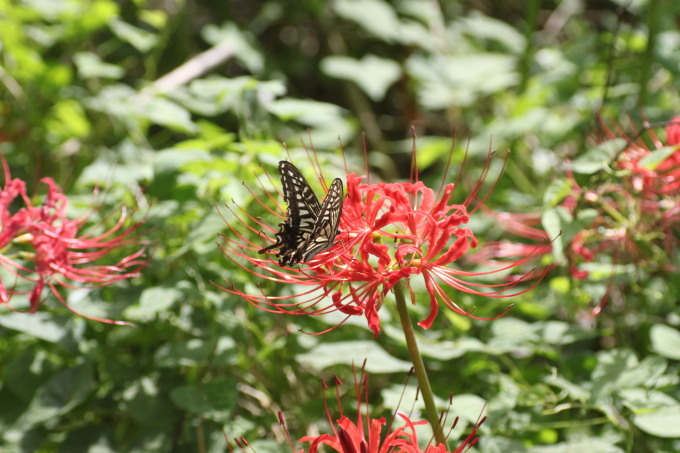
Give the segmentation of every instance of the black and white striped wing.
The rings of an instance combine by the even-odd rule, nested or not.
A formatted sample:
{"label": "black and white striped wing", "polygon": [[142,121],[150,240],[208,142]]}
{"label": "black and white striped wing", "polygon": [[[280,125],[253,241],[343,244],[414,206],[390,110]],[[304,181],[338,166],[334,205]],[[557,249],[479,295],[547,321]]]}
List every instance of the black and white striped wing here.
{"label": "black and white striped wing", "polygon": [[283,266],[294,264],[300,260],[293,261],[293,257],[298,249],[312,234],[318,215],[322,208],[320,203],[305,178],[294,165],[286,161],[280,161],[278,168],[282,182],[283,194],[287,209],[285,221],[279,224],[279,230],[276,234],[277,242],[259,250],[260,254],[279,247],[279,264]]}
{"label": "black and white striped wing", "polygon": [[312,234],[317,218],[322,208],[316,196],[307,181],[297,168],[292,164],[286,161],[280,161],[278,168],[282,181],[284,200],[287,205],[287,217],[286,221],[287,227],[290,232],[290,239],[288,243],[284,244],[286,248],[296,249]]}
{"label": "black and white striped wing", "polygon": [[318,254],[329,249],[333,246],[335,238],[339,233],[338,229],[342,211],[344,199],[343,186],[341,179],[336,178],[331,185],[322,205],[314,226],[313,230],[305,242],[301,244],[292,257],[293,262],[305,261],[306,262],[312,259]]}

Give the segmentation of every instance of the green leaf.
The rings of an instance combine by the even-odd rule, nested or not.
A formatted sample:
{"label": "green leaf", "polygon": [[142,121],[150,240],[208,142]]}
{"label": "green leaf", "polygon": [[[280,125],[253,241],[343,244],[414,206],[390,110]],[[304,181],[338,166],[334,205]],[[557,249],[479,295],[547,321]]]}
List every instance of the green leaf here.
{"label": "green leaf", "polygon": [[174,288],[160,287],[152,287],[144,290],[141,295],[139,304],[131,306],[125,310],[123,314],[124,318],[133,321],[140,321],[144,322],[152,320],[160,313],[167,311],[183,295],[180,291]]}
{"label": "green leaf", "polygon": [[84,137],[90,133],[91,129],[89,121],[81,103],[73,99],[62,99],[54,105],[50,116],[46,118],[46,126],[56,135],[65,140],[80,137]]}
{"label": "green leaf", "polygon": [[68,331],[65,327],[66,321],[62,319],[60,323],[55,321],[54,317],[46,313],[3,313],[0,317],[0,325],[7,328],[23,332],[31,336],[45,340],[49,342],[57,343],[67,335]]}
{"label": "green leaf", "polygon": [[558,263],[564,260],[563,246],[564,247],[563,237],[561,235],[563,218],[570,215],[561,207],[555,207],[557,208],[548,209],[544,211],[541,218],[541,222],[549,238],[553,240],[552,245],[552,253]]}
{"label": "green leaf", "polygon": [[[609,439],[593,438],[587,438],[558,443],[554,445],[544,446],[535,446],[528,450],[528,453],[576,453],[580,452],[595,453],[624,453],[624,450],[613,445],[613,441]],[[517,451],[515,450],[502,450],[505,451]]]}
{"label": "green leaf", "polygon": [[23,421],[30,424],[35,424],[55,419],[61,415],[68,413],[78,404],[85,400],[94,388],[94,379],[92,366],[88,363],[66,368],[56,374],[37,390],[36,394],[31,402],[30,407],[22,417]]}
{"label": "green leaf", "polygon": [[284,98],[271,103],[268,107],[269,111],[283,120],[294,120],[304,124],[312,126],[322,124],[343,114],[344,110],[336,105],[329,103],[288,98]]}
{"label": "green leaf", "polygon": [[599,144],[571,162],[569,166],[574,172],[582,174],[593,174],[600,171],[609,170],[612,162],[616,155],[623,150],[626,144],[626,140],[617,138]]}
{"label": "green leaf", "polygon": [[140,376],[129,384],[119,401],[119,408],[133,420],[140,424],[143,430],[155,430],[159,429],[166,430],[168,426],[174,425],[179,417],[178,412],[166,393],[162,392],[155,378],[144,376]]}
{"label": "green leaf", "polygon": [[680,403],[670,396],[661,392],[639,389],[630,389],[619,392],[619,395],[624,399],[626,406],[634,412],[633,423],[639,428],[652,435],[667,438],[680,438]]}
{"label": "green leaf", "polygon": [[680,147],[676,146],[669,146],[658,149],[652,151],[639,161],[640,165],[645,168],[653,171],[664,161],[670,156],[679,151]]}
{"label": "green leaf", "polygon": [[368,55],[359,60],[353,58],[341,56],[333,56],[325,58],[321,63],[321,68],[323,72],[332,77],[344,79],[352,81],[358,85],[373,101],[379,101],[383,99],[389,87],[401,77],[401,69],[399,65],[391,60],[385,59],[372,55]]}
{"label": "green leaf", "polygon": [[517,29],[506,22],[484,15],[478,11],[472,10],[469,15],[460,19],[464,32],[479,39],[493,40],[503,44],[508,49],[517,54],[521,53],[526,48],[526,40],[523,34],[518,31]]}
{"label": "green leaf", "polygon": [[[424,404],[422,399],[419,395],[419,390],[417,385],[397,385],[395,384],[381,391],[381,396],[384,401],[384,405],[392,410],[403,409],[404,402],[408,402],[409,411],[412,407],[416,412],[411,416],[415,419],[422,418],[422,413],[424,413]],[[442,407],[446,406],[447,402],[436,395],[434,395],[435,405]]]}
{"label": "green leaf", "polygon": [[177,387],[171,390],[170,395],[171,400],[178,406],[202,418],[210,419],[219,423],[225,423],[229,420],[232,413],[236,407],[236,403],[238,395],[236,388],[236,380],[233,378],[220,378],[205,384],[195,385],[186,385]]}
{"label": "green leaf", "polygon": [[190,113],[184,108],[174,102],[167,99],[159,98],[155,98],[143,104],[136,110],[136,114],[141,117],[146,118],[157,124],[182,132],[195,132],[197,128],[195,124],[191,121]]}
{"label": "green leaf", "polygon": [[117,18],[109,22],[109,26],[112,32],[120,39],[130,44],[141,53],[146,54],[157,44],[159,36],[153,33],[132,25]]}
{"label": "green leaf", "polygon": [[543,195],[543,202],[546,207],[551,208],[559,204],[565,197],[571,193],[572,189],[573,181],[565,178],[557,178],[552,180],[546,189]]}
{"label": "green leaf", "polygon": [[680,360],[680,331],[669,326],[661,324],[654,324],[650,330],[650,337],[653,350],[660,355],[669,359]]}
{"label": "green leaf", "polygon": [[156,352],[155,357],[155,362],[158,367],[168,367],[195,366],[205,362],[213,349],[213,344],[199,339],[190,339],[186,341],[174,344],[166,344],[159,347]]}
{"label": "green leaf", "polygon": [[252,37],[250,33],[240,30],[236,24],[232,22],[226,21],[223,25],[219,26],[209,24],[202,28],[201,34],[206,41],[213,45],[226,45],[232,47],[235,55],[247,68],[251,73],[258,74],[264,70],[265,64],[265,59],[258,45]]}
{"label": "green leaf", "polygon": [[398,40],[400,29],[400,21],[395,11],[391,5],[385,2],[378,0],[335,0],[333,3],[333,8],[339,16],[356,23],[369,32],[387,42]]}
{"label": "green leaf", "polygon": [[313,351],[298,355],[296,360],[314,369],[323,369],[333,365],[342,364],[349,365],[353,364],[359,366],[366,360],[366,371],[373,373],[388,373],[408,371],[412,367],[411,363],[397,359],[393,357],[373,341],[350,341],[321,344],[315,346]]}
{"label": "green leaf", "polygon": [[592,374],[593,385],[592,396],[594,401],[606,402],[611,395],[621,390],[648,384],[662,376],[667,367],[666,361],[659,356],[648,356],[639,362],[632,350],[624,349],[617,349],[609,351],[601,352],[598,356],[597,366]]}
{"label": "green leaf", "polygon": [[417,83],[417,92],[423,105],[431,109],[443,109],[454,105],[458,107],[474,105],[480,97],[505,90],[517,84],[519,80],[519,75],[516,70],[516,59],[507,55],[495,53],[476,53],[461,55],[442,55],[424,56],[420,54],[415,54],[409,57],[406,63],[406,70]]}
{"label": "green leaf", "polygon": [[153,166],[155,174],[172,173],[177,171],[189,163],[194,162],[209,162],[212,160],[208,152],[200,149],[182,148],[169,148],[155,153],[153,157]]}
{"label": "green leaf", "polygon": [[103,62],[97,54],[90,52],[79,52],[74,55],[74,61],[78,70],[78,73],[84,78],[93,78],[98,77],[102,78],[117,79],[121,78],[124,74],[124,70],[119,66]]}

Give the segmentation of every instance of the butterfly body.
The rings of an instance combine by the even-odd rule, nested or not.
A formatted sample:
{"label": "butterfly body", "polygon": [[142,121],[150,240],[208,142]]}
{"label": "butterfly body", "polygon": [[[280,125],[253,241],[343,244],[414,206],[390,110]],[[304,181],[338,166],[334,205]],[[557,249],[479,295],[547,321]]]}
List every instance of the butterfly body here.
{"label": "butterfly body", "polygon": [[320,253],[331,248],[338,233],[338,226],[342,211],[343,199],[343,185],[341,179],[337,178],[333,181],[324,200],[320,203],[305,178],[294,165],[286,161],[280,161],[278,168],[282,181],[284,200],[287,205],[287,217],[285,221],[279,224],[279,230],[276,234],[276,242],[260,250],[260,254],[279,247],[279,265],[286,266],[296,264],[302,261],[307,262]]}

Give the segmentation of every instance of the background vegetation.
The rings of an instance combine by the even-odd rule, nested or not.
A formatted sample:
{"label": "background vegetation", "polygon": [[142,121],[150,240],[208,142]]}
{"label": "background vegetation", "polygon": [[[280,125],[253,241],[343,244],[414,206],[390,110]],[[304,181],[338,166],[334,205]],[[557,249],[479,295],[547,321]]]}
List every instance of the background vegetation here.
{"label": "background vegetation", "polygon": [[[371,168],[385,181],[408,179],[412,127],[417,135],[417,157],[423,180],[438,188],[455,129],[454,167],[470,149],[462,187],[472,187],[489,148],[512,151],[507,166],[487,205],[497,211],[541,213],[555,205],[549,187],[564,176],[564,162],[588,153],[602,123],[633,135],[643,122],[670,120],[680,104],[680,3],[672,0],[552,1],[503,2],[378,0],[230,1],[0,0],[0,147],[13,171],[40,198],[42,176],[55,178],[82,212],[98,186],[99,213],[131,205],[146,224],[153,244],[149,267],[136,279],[99,290],[70,292],[68,303],[86,313],[136,322],[138,329],[101,324],[73,316],[53,298],[32,316],[0,308],[0,450],[10,452],[213,452],[226,450],[222,429],[231,437],[244,436],[261,452],[286,450],[275,413],[283,410],[293,437],[300,437],[324,426],[320,376],[351,380],[351,364],[367,357],[375,415],[393,410],[410,366],[390,302],[382,308],[384,331],[375,341],[362,320],[318,337],[297,332],[320,332],[337,322],[336,318],[285,317],[260,311],[210,284],[229,281],[243,288],[260,283],[225,259],[216,245],[216,234],[228,231],[218,209],[231,199],[246,207],[253,199],[241,183],[257,190],[256,177],[274,170],[287,149],[304,163],[304,143],[313,142],[328,181],[337,176],[340,137],[346,157],[361,168],[365,143]],[[680,359],[678,253],[670,250],[664,267],[619,269],[606,257],[592,264],[590,278],[576,282],[562,261],[536,289],[516,299],[510,315],[492,322],[477,322],[443,310],[432,329],[419,332],[436,394],[444,400],[455,394],[451,414],[463,417],[455,436],[478,417],[485,401],[487,417],[476,452],[680,452],[678,365]],[[508,302],[459,295],[460,304],[488,317],[502,311]],[[484,241],[498,240],[502,230],[482,214],[474,227]],[[611,286],[615,287],[603,312],[593,319],[589,314]],[[287,289],[265,283],[270,294]],[[425,307],[411,307],[421,316]]]}

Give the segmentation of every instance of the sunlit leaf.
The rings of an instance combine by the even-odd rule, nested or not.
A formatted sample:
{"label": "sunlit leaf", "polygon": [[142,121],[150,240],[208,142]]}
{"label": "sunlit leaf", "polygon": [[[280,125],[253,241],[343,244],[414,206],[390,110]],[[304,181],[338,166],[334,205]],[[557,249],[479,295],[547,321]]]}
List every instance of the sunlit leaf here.
{"label": "sunlit leaf", "polygon": [[613,139],[599,144],[595,147],[590,149],[571,162],[570,167],[574,172],[584,174],[593,174],[600,171],[609,170],[613,160],[617,153],[621,152],[627,142],[623,139]]}
{"label": "sunlit leaf", "polygon": [[354,81],[373,101],[379,101],[383,99],[387,91],[392,84],[400,78],[401,72],[399,65],[393,61],[377,57],[373,55],[368,55],[359,60],[348,57],[336,56],[328,57],[321,62],[321,69],[329,76]]}
{"label": "sunlit leaf", "polygon": [[109,26],[111,29],[120,39],[129,43],[141,53],[148,53],[157,43],[159,38],[155,34],[132,25],[117,18],[109,22]]}
{"label": "sunlit leaf", "polygon": [[84,78],[99,77],[117,79],[124,75],[124,70],[119,66],[104,62],[100,58],[97,54],[90,52],[81,52],[74,55],[74,60],[78,69],[79,74]]}
{"label": "sunlit leaf", "polygon": [[652,349],[657,353],[669,359],[680,360],[680,331],[669,326],[661,324],[656,324],[651,327],[650,334],[652,345]]}
{"label": "sunlit leaf", "polygon": [[408,362],[394,358],[374,342],[370,341],[350,341],[346,342],[333,342],[320,344],[314,348],[314,350],[297,356],[297,360],[309,366],[320,370],[338,364],[353,365],[351,364],[360,365],[366,360],[366,371],[373,373],[388,373],[402,371],[408,371],[412,365]]}
{"label": "sunlit leaf", "polygon": [[669,146],[658,149],[652,151],[644,157],[640,159],[639,164],[643,167],[649,170],[654,170],[664,161],[670,156],[677,152],[678,152],[678,146]]}
{"label": "sunlit leaf", "polygon": [[387,3],[380,0],[334,0],[333,7],[339,16],[355,22],[367,31],[384,40],[389,41],[396,40],[399,34],[400,24],[399,19],[395,13],[394,9]]}

